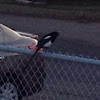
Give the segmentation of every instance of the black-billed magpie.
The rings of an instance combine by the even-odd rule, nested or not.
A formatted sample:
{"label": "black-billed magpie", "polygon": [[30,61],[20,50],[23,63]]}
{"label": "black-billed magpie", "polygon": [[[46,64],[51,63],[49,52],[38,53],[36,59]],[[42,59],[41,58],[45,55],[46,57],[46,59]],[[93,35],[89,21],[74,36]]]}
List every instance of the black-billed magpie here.
{"label": "black-billed magpie", "polygon": [[36,46],[37,48],[35,52],[30,59],[28,63],[24,68],[22,71],[24,71],[28,66],[32,60],[33,58],[36,54],[41,48],[49,48],[55,40],[57,37],[58,35],[59,37],[59,33],[57,32],[52,32],[46,35],[41,39],[39,40],[37,45]]}

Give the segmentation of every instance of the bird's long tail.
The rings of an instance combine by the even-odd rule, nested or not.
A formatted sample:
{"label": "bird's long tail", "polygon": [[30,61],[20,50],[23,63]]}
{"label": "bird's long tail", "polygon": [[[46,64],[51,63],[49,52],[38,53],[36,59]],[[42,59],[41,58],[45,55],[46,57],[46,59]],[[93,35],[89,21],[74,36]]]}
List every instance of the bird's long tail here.
{"label": "bird's long tail", "polygon": [[30,59],[26,65],[22,70],[22,72],[28,67],[32,60],[35,56],[36,54],[40,49],[41,48],[37,48],[35,52]]}

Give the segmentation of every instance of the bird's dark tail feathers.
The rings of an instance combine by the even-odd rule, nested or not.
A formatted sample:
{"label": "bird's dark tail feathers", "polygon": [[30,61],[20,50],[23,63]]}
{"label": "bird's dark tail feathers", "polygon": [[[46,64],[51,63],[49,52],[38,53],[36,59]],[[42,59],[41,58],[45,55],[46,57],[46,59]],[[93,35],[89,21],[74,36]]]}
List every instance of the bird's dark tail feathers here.
{"label": "bird's dark tail feathers", "polygon": [[22,72],[27,68],[36,54],[40,49],[41,48],[37,48],[35,52],[30,59],[26,65],[22,70]]}

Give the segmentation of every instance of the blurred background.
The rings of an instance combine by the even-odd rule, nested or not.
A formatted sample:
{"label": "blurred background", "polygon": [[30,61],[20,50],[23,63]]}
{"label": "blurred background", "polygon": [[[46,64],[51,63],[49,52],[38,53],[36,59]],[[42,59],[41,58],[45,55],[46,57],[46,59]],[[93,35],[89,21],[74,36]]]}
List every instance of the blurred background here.
{"label": "blurred background", "polygon": [[99,0],[0,0],[1,3],[17,3],[30,4],[57,4],[61,5],[62,4],[67,5],[71,4],[76,5],[89,5],[87,4],[91,5],[92,3],[92,5],[97,4],[98,5]]}
{"label": "blurred background", "polygon": [[0,0],[0,13],[10,14],[25,15],[29,15],[33,17],[34,15],[34,17],[38,17],[55,18],[60,19],[75,20],[75,21],[78,20],[80,22],[84,22],[86,23],[92,21],[96,21],[100,20],[100,9],[99,4],[100,6],[100,1],[98,0]]}

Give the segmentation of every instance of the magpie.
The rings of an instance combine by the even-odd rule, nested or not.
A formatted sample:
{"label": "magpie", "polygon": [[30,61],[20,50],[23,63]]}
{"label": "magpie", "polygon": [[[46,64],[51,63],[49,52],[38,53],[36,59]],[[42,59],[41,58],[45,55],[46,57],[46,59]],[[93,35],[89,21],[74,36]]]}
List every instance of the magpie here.
{"label": "magpie", "polygon": [[55,40],[59,35],[59,33],[57,32],[52,32],[48,34],[43,37],[39,40],[37,45],[36,46],[37,48],[35,52],[32,56],[27,64],[22,71],[23,72],[28,66],[38,51],[42,48],[49,48]]}

